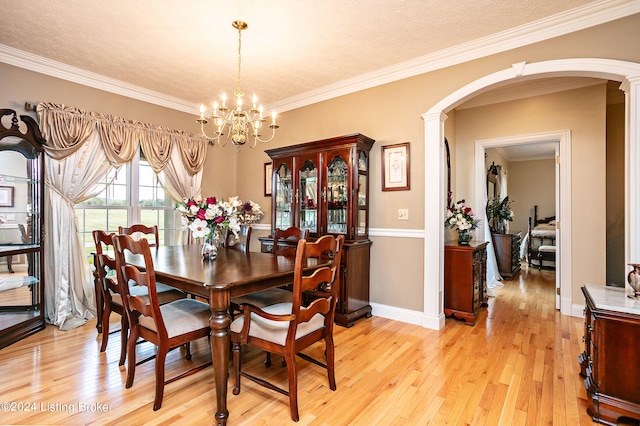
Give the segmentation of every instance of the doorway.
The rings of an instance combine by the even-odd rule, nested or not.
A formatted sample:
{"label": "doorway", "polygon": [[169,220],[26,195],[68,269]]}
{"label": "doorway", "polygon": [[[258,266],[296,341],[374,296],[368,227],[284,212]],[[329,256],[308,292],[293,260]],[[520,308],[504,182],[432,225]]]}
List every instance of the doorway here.
{"label": "doorway", "polygon": [[[554,154],[557,159],[555,170],[555,210],[554,214],[558,222],[567,220],[570,228],[570,217],[562,217],[561,198],[570,199],[571,195],[570,179],[561,179],[562,175],[568,173],[564,168],[570,168],[570,159],[568,154],[571,143],[571,134],[569,130],[554,132],[549,132],[525,135],[518,135],[475,141],[475,159],[474,163],[475,199],[482,200],[486,190],[485,184],[486,180],[485,153],[488,148],[503,148],[509,146],[520,146],[538,144],[555,144]],[[563,303],[570,309],[571,304],[570,293],[570,288],[563,289],[561,285],[564,278],[562,264],[562,239],[559,231],[557,233],[556,244],[555,277],[556,297],[555,308],[561,310]],[[478,209],[481,220],[487,221],[485,209]],[[561,151],[565,153],[563,158]],[[571,281],[563,281],[568,283]]]}

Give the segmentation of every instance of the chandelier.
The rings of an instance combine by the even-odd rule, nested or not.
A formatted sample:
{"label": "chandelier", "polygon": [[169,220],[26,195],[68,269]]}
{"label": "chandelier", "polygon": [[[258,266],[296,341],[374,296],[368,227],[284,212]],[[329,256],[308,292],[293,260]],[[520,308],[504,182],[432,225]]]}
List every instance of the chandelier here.
{"label": "chandelier", "polygon": [[[248,145],[252,148],[259,142],[270,142],[275,135],[275,130],[279,127],[276,123],[276,114],[273,110],[271,117],[271,122],[268,126],[271,130],[271,136],[267,139],[263,139],[260,133],[266,120],[263,116],[263,105],[256,106],[257,100],[255,93],[253,96],[251,109],[247,111],[243,109],[243,92],[240,84],[241,62],[241,32],[248,28],[248,23],[236,19],[232,24],[238,31],[238,62],[237,87],[234,93],[236,100],[236,108],[229,108],[226,103],[226,94],[222,94],[220,106],[216,100],[213,105],[213,111],[210,117],[215,128],[215,132],[212,137],[206,134],[204,126],[209,121],[205,116],[205,107],[201,104],[200,115],[195,121],[201,125],[201,132],[208,139],[210,144],[224,146],[231,140],[233,145],[242,146],[252,137],[253,143]],[[226,134],[225,142],[221,142],[221,137]]]}

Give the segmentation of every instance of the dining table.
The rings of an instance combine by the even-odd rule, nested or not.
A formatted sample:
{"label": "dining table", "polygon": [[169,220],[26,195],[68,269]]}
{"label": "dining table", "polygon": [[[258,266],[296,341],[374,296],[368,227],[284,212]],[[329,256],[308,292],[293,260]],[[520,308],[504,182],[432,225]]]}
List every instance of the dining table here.
{"label": "dining table", "polygon": [[[161,246],[151,249],[152,258],[157,281],[178,288],[189,294],[207,299],[211,310],[210,324],[211,330],[211,347],[216,393],[216,424],[225,425],[229,415],[227,407],[227,392],[229,372],[230,338],[229,327],[231,322],[230,311],[230,298],[239,296],[270,288],[293,283],[295,258],[252,251],[248,253],[233,249],[219,248],[217,258],[212,260],[204,259],[199,244],[189,245]],[[308,264],[303,265],[303,272],[309,272],[331,263],[309,258]],[[143,256],[127,253],[126,262],[141,268],[145,268]]]}

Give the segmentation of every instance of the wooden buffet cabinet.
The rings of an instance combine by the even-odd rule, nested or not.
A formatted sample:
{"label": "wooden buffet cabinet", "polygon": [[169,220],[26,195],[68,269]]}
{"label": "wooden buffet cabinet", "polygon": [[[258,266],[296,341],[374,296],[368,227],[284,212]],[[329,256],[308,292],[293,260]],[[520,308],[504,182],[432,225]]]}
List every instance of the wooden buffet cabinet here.
{"label": "wooden buffet cabinet", "polygon": [[[371,242],[368,237],[369,221],[369,153],[375,141],[361,134],[353,134],[344,136],[272,149],[265,151],[272,160],[272,189],[271,236],[276,228],[285,229],[293,226],[309,230],[311,241],[327,234],[344,235],[345,241],[341,264],[340,294],[336,309],[335,322],[346,327],[351,327],[356,319],[371,316],[369,289],[370,252]],[[272,237],[259,238],[262,252],[270,252],[273,245]]]}
{"label": "wooden buffet cabinet", "polygon": [[584,338],[585,350],[578,358],[588,398],[588,406],[587,411],[594,421],[615,426],[619,417],[623,416],[640,421],[640,300],[628,298],[622,288],[587,285],[582,288],[586,303],[585,312]]}
{"label": "wooden buffet cabinet", "polygon": [[513,234],[501,234],[493,233],[492,236],[499,273],[503,278],[511,280],[520,270],[520,248],[522,236],[520,232]]}
{"label": "wooden buffet cabinet", "polygon": [[477,314],[482,306],[487,306],[486,277],[486,248],[489,242],[472,241],[468,246],[460,245],[456,242],[445,242],[444,293],[444,315],[449,316],[454,316],[465,320],[466,325],[474,325]]}

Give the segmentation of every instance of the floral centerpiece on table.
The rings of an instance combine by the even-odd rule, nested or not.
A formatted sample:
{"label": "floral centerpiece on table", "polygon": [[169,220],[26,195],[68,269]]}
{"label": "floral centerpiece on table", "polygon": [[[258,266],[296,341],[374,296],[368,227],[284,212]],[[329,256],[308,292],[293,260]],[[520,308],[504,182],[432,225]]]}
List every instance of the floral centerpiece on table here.
{"label": "floral centerpiece on table", "polygon": [[472,237],[472,231],[476,229],[479,226],[480,222],[471,208],[466,206],[464,198],[447,207],[445,225],[458,232],[458,243],[467,246]]}
{"label": "floral centerpiece on table", "polygon": [[234,204],[240,204],[236,209],[237,219],[240,224],[246,226],[259,222],[263,218],[264,214],[261,209],[260,205],[250,200],[246,202],[238,201],[236,196],[229,200]]}
{"label": "floral centerpiece on table", "polygon": [[504,234],[506,229],[505,222],[509,221],[513,221],[513,212],[510,207],[512,203],[508,196],[501,200],[499,197],[491,198],[487,204],[487,217],[490,225],[491,231],[495,233]]}
{"label": "floral centerpiece on table", "polygon": [[217,248],[225,231],[230,229],[236,237],[241,225],[248,225],[259,221],[263,216],[260,206],[252,201],[242,202],[236,197],[231,197],[227,201],[213,197],[200,200],[190,198],[176,204],[176,208],[182,215],[183,222],[191,231],[193,237],[197,239],[203,238],[203,256],[213,259],[217,254]]}

